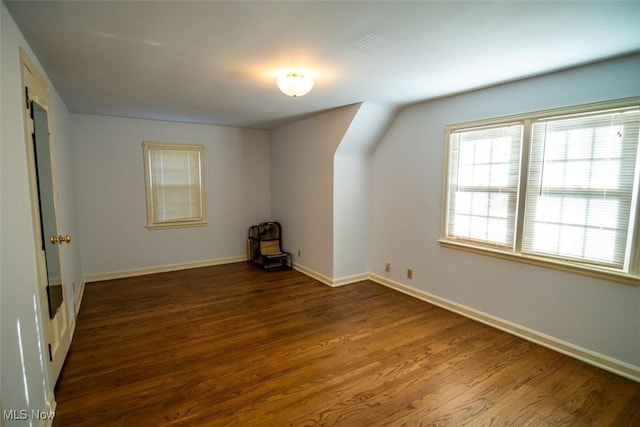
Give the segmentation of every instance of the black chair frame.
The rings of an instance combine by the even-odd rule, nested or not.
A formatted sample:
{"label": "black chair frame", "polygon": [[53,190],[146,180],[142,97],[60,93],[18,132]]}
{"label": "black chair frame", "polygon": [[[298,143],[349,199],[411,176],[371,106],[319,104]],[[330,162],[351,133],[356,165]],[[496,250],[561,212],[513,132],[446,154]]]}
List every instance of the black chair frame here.
{"label": "black chair frame", "polygon": [[290,253],[282,250],[282,236],[280,223],[271,221],[272,222],[263,222],[257,225],[251,226],[248,231],[248,255],[250,260],[255,264],[267,271],[271,271],[283,269],[292,268],[292,258]]}

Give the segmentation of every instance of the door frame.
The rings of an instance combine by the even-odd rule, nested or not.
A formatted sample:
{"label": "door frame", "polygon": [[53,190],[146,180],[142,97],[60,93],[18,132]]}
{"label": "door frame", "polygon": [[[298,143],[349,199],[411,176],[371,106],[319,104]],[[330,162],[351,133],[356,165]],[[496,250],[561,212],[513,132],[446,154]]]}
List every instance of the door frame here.
{"label": "door frame", "polygon": [[[34,240],[34,248],[37,266],[37,281],[40,319],[43,330],[41,334],[42,346],[42,358],[49,363],[45,363],[51,391],[52,392],[63,365],[71,340],[64,280],[64,273],[63,250],[60,251],[60,270],[63,288],[63,302],[54,319],[50,319],[47,289],[48,280],[45,253],[41,246],[43,241],[40,213],[38,186],[33,136],[34,126],[31,116],[31,101],[35,101],[47,112],[48,118],[49,144],[53,149],[53,137],[50,126],[51,119],[50,94],[47,84],[24,49],[20,47],[21,72],[22,76],[23,106],[28,177]],[[52,181],[54,192],[54,204],[56,212],[56,223],[59,231],[58,198],[55,168],[55,154],[51,148]]]}

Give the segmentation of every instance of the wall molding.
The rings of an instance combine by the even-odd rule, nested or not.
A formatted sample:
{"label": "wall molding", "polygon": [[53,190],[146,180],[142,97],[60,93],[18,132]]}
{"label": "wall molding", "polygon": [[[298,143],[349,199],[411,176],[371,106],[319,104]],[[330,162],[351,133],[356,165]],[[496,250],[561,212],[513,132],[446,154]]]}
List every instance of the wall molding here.
{"label": "wall molding", "polygon": [[75,305],[75,316],[77,319],[77,317],[79,313],[85,289],[86,281],[84,278],[81,281],[80,290],[77,292],[74,307]]}
{"label": "wall molding", "polygon": [[365,273],[361,274],[353,275],[337,279],[332,279],[332,287],[336,287],[343,286],[354,283],[369,279],[369,273]]}
{"label": "wall molding", "polygon": [[454,302],[375,274],[369,272],[369,280],[392,289],[476,321],[519,337],[610,372],[640,383],[640,367],[635,366],[584,348],[497,317]]}
{"label": "wall molding", "polygon": [[84,279],[81,280],[80,288],[76,294],[73,305],[75,311],[74,312],[72,317],[72,321],[70,325],[70,336],[72,341],[75,333],[75,329],[77,324],[77,318],[79,314],[80,308],[84,293],[86,283]]}
{"label": "wall molding", "polygon": [[336,287],[343,286],[357,282],[369,279],[369,273],[365,273],[334,279],[317,272],[305,266],[296,263],[293,266],[294,269],[328,286],[332,287]]}
{"label": "wall molding", "polygon": [[[85,283],[108,280],[132,277],[151,274],[182,270],[210,266],[246,261],[247,259],[246,255],[236,256],[189,262],[172,264],[142,268],[87,275],[83,277],[83,288]],[[79,310],[79,302],[77,306]]]}
{"label": "wall molding", "polygon": [[307,267],[298,263],[293,264],[293,269],[294,269],[320,282],[328,286],[333,287],[333,279],[330,278]]}

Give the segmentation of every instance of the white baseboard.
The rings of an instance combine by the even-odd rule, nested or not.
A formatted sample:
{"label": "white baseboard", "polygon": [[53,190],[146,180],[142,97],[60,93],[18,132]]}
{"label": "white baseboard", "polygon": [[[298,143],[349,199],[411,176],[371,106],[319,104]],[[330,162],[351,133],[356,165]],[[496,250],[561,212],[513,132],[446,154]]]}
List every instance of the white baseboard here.
{"label": "white baseboard", "polygon": [[180,263],[158,266],[118,271],[88,275],[83,278],[83,282],[87,283],[91,282],[108,280],[124,278],[159,273],[210,266],[246,261],[247,259],[246,255],[232,257],[220,258],[208,260]]}
{"label": "white baseboard", "polygon": [[78,316],[84,293],[86,281],[83,277],[83,280],[81,280],[81,284],[80,289],[76,296],[75,305],[76,312],[75,315],[76,319]]}
{"label": "white baseboard", "polygon": [[77,322],[77,318],[79,314],[80,308],[82,301],[85,288],[85,282],[84,278],[81,282],[80,288],[75,297],[73,306],[75,310],[72,317],[70,327],[70,336],[72,341],[74,335]]}
{"label": "white baseboard", "polygon": [[328,286],[333,287],[333,280],[330,278],[309,268],[298,263],[295,263],[293,266],[294,269]]}
{"label": "white baseboard", "polygon": [[471,308],[436,296],[378,275],[370,273],[368,278],[377,283],[455,313],[519,337],[543,346],[568,356],[629,379],[640,383],[640,367],[635,366],[595,352],[556,338]]}
{"label": "white baseboard", "polygon": [[332,287],[337,287],[346,285],[360,281],[369,279],[369,273],[365,273],[356,275],[348,276],[342,278],[336,279],[332,279],[305,266],[295,263],[293,268],[310,277],[317,280],[326,285]]}
{"label": "white baseboard", "polygon": [[335,287],[342,286],[358,282],[369,279],[369,273],[361,273],[363,274],[359,274],[345,277],[337,279],[332,279],[332,286]]}

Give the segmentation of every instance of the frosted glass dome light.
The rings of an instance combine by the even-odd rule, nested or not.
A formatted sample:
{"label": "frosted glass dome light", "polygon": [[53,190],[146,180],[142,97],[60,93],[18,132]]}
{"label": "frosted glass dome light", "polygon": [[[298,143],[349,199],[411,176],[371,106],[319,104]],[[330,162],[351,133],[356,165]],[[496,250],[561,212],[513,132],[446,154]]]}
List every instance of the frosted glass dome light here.
{"label": "frosted glass dome light", "polygon": [[290,72],[277,77],[277,85],[280,90],[287,95],[293,97],[302,96],[310,92],[313,87],[314,83],[313,79],[309,76],[298,72]]}

